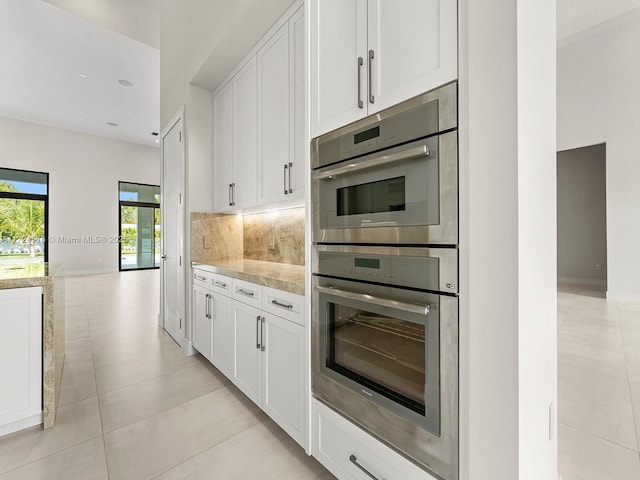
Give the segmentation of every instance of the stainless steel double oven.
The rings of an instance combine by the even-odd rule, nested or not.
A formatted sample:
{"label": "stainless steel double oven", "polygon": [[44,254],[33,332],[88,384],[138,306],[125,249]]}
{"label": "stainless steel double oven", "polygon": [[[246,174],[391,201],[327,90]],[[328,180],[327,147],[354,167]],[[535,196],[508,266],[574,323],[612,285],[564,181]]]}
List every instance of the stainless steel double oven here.
{"label": "stainless steel double oven", "polygon": [[452,83],[312,140],[312,216],[313,220],[312,381],[314,396],[433,474],[447,480],[458,479],[458,220],[457,83]]}

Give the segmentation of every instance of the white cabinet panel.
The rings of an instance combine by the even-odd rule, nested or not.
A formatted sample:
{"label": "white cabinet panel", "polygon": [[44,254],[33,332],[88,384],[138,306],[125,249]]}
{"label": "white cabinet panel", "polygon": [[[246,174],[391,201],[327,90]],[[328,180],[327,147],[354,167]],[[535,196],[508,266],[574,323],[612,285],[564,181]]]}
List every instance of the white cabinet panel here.
{"label": "white cabinet panel", "polygon": [[313,0],[311,4],[311,88],[312,92],[311,103],[311,136],[313,137],[354,121],[366,114],[367,40],[367,0]]}
{"label": "white cabinet panel", "polygon": [[212,305],[210,292],[206,289],[200,286],[194,284],[193,289],[193,320],[192,324],[193,328],[193,346],[204,356],[210,360],[211,358],[212,334],[212,324],[211,315]]}
{"label": "white cabinet panel", "polygon": [[41,423],[42,399],[42,287],[37,287],[0,290],[0,346],[0,418],[0,435]]}
{"label": "white cabinet panel", "polygon": [[368,114],[374,113],[457,78],[457,19],[456,2],[441,0],[403,0],[399,2],[391,2],[380,0],[368,0],[368,49],[374,53],[371,62],[371,98],[369,103]]}
{"label": "white cabinet panel", "polygon": [[214,187],[214,211],[228,211],[231,207],[231,185],[233,181],[233,92],[233,82],[229,82],[213,99],[213,127]]}
{"label": "white cabinet panel", "polygon": [[232,205],[234,209],[255,205],[257,198],[256,188],[257,184],[256,170],[257,166],[257,78],[255,58],[249,61],[238,73],[233,79],[234,103],[234,132],[233,137],[234,151],[232,193]]}
{"label": "white cabinet panel", "polygon": [[263,408],[270,417],[293,438],[300,443],[303,443],[305,414],[304,407],[304,368],[305,360],[304,335],[305,329],[301,326],[271,314],[264,313],[265,323],[263,344],[265,349],[264,362],[264,387]]}
{"label": "white cabinet panel", "polygon": [[254,307],[234,300],[233,305],[234,331],[235,344],[233,382],[243,393],[258,405],[262,405],[262,353],[260,348],[261,324],[262,316],[260,310]]}
{"label": "white cabinet panel", "polygon": [[293,79],[291,84],[292,94],[293,125],[291,129],[293,138],[290,144],[292,148],[291,160],[292,164],[289,171],[290,179],[290,197],[297,198],[303,196],[304,191],[306,171],[305,167],[308,155],[309,145],[306,139],[306,128],[307,124],[306,117],[306,54],[305,45],[306,27],[304,9],[301,8],[289,21],[289,28],[290,50],[293,60],[292,73]]}
{"label": "white cabinet panel", "polygon": [[233,374],[233,368],[232,370],[234,345],[233,338],[233,302],[231,298],[217,293],[211,293],[212,299],[212,311],[211,309],[213,335],[211,361],[213,365],[226,375],[229,376]]}
{"label": "white cabinet panel", "polygon": [[269,203],[287,198],[288,192],[288,170],[290,161],[291,125],[291,97],[289,49],[289,26],[285,23],[257,54],[259,77],[259,90],[260,130],[259,141],[260,147],[259,202],[264,203]]}

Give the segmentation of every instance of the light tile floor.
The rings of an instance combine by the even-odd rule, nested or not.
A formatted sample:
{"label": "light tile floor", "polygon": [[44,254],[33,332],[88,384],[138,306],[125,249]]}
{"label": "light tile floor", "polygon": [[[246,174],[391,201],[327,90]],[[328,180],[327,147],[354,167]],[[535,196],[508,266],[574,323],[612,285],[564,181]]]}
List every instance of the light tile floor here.
{"label": "light tile floor", "polygon": [[640,437],[640,303],[618,302],[605,299],[605,292],[601,289],[560,284],[558,291],[558,411],[559,433],[559,469],[564,480],[640,480],[640,457],[638,441]]}
{"label": "light tile floor", "polygon": [[67,278],[67,352],[60,394],[56,426],[47,432],[37,427],[0,438],[0,480],[17,479],[33,480],[152,479],[195,479],[328,480],[335,479],[314,459],[307,456],[301,448],[201,356],[185,357],[175,342],[157,326],[159,271],[139,271],[114,274]]}
{"label": "light tile floor", "polygon": [[[15,479],[189,479],[334,480],[333,476],[309,456],[201,356],[185,357],[170,337],[157,328],[158,294],[158,270],[67,278],[67,349],[56,428],[44,432],[38,426],[0,439],[0,480]],[[560,284],[558,298],[559,468],[564,480],[640,480],[640,303],[607,302],[602,291]]]}

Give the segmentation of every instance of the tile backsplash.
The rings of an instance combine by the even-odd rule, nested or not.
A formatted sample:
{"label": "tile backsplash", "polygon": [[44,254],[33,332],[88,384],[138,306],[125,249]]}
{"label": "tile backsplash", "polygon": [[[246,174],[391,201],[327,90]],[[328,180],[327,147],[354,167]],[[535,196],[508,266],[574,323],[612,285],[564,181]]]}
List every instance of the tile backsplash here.
{"label": "tile backsplash", "polygon": [[231,215],[204,213],[191,213],[191,250],[192,262],[207,263],[221,260],[246,259],[258,260],[297,265],[304,265],[305,253],[305,207],[298,207],[289,209],[246,215]]}

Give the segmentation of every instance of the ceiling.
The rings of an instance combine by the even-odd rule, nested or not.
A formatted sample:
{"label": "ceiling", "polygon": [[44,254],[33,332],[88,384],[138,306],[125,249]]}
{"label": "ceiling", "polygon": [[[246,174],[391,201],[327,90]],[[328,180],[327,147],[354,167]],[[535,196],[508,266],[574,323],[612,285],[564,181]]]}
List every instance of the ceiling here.
{"label": "ceiling", "polygon": [[[0,8],[0,115],[91,134],[158,147],[157,138],[150,134],[160,129],[160,0],[1,0]],[[558,0],[558,41],[570,39],[602,23],[640,8],[640,0]],[[122,86],[119,80],[131,82],[132,86]]]}
{"label": "ceiling", "polygon": [[[76,131],[153,146],[159,146],[151,132],[158,132],[160,119],[160,55],[158,49],[101,25],[80,15],[41,0],[1,0],[0,6],[0,115]],[[158,0],[126,0],[131,5],[138,3],[148,9],[156,9],[159,30]],[[129,81],[131,86],[121,86],[120,80]]]}

